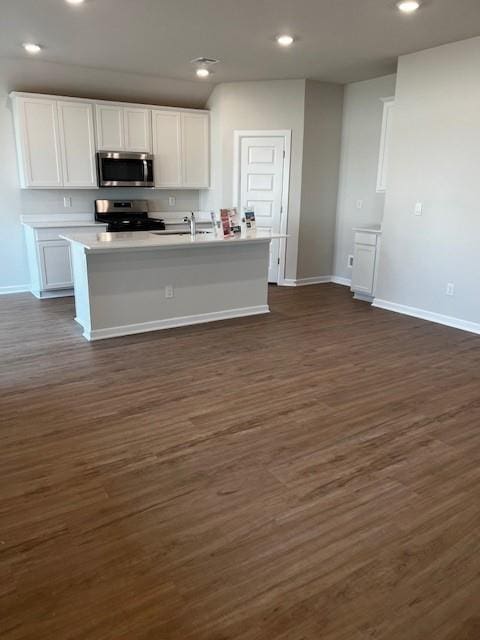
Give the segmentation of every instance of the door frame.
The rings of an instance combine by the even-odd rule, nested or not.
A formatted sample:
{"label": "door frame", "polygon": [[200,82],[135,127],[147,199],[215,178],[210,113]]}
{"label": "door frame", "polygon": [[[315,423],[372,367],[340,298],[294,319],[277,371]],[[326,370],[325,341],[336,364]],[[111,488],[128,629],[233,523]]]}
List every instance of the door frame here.
{"label": "door frame", "polygon": [[[260,137],[264,138],[273,137],[283,137],[285,154],[283,168],[282,194],[280,220],[280,233],[286,236],[288,227],[290,174],[291,154],[291,140],[292,132],[289,128],[285,130],[234,130],[233,185],[233,206],[239,207],[240,193],[241,167],[241,143],[243,138],[250,137]],[[277,285],[283,285],[285,281],[286,245],[286,238],[279,239],[279,265],[277,281]]]}

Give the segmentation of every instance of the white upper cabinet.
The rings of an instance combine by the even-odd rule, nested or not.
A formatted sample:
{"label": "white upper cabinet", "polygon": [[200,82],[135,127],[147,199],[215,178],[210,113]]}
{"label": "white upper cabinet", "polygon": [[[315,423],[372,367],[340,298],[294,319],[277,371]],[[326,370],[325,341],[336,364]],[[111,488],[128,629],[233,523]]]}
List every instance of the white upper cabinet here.
{"label": "white upper cabinet", "polygon": [[92,105],[79,102],[57,102],[58,111],[63,177],[63,187],[68,188],[95,188],[97,184],[95,157],[95,147]]}
{"label": "white upper cabinet", "polygon": [[125,150],[124,121],[123,107],[100,104],[95,105],[96,115],[97,151],[120,151]]}
{"label": "white upper cabinet", "polygon": [[151,152],[151,131],[150,110],[141,108],[96,104],[97,150],[106,151]]}
{"label": "white upper cabinet", "polygon": [[387,179],[389,154],[392,126],[392,121],[395,99],[393,97],[383,99],[383,114],[378,166],[376,191],[379,193],[385,192],[387,188]]}
{"label": "white upper cabinet", "polygon": [[15,98],[14,111],[21,188],[58,188],[63,186],[57,107],[56,101],[26,97]]}
{"label": "white upper cabinet", "polygon": [[151,152],[151,115],[150,110],[131,107],[126,107],[124,111],[125,150],[135,152]]}
{"label": "white upper cabinet", "polygon": [[155,186],[159,188],[172,187],[181,187],[182,183],[182,172],[181,149],[182,145],[181,124],[181,112],[166,110],[152,110],[154,168]]}
{"label": "white upper cabinet", "polygon": [[97,188],[96,151],[108,151],[154,153],[155,188],[201,189],[210,187],[210,146],[209,113],[205,111],[108,102],[104,101],[96,103],[92,100],[13,92],[11,96],[14,114],[21,188]]}
{"label": "white upper cabinet", "polygon": [[152,110],[155,184],[156,188],[208,188],[210,171],[209,160],[209,114],[204,112],[198,113],[185,111],[163,110]]}
{"label": "white upper cabinet", "polygon": [[182,122],[182,168],[183,186],[191,188],[204,188],[209,187],[209,113],[200,113],[182,112],[181,116]]}

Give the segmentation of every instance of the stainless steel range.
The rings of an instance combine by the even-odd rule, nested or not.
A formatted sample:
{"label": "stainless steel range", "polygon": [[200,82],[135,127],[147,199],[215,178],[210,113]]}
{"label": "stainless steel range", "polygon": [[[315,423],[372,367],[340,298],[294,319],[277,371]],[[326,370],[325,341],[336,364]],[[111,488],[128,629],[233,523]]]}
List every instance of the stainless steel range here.
{"label": "stainless steel range", "polygon": [[145,200],[95,200],[95,221],[102,222],[108,224],[107,231],[111,232],[126,231],[134,231],[165,230],[165,224],[162,218],[150,218],[148,215],[148,202]]}

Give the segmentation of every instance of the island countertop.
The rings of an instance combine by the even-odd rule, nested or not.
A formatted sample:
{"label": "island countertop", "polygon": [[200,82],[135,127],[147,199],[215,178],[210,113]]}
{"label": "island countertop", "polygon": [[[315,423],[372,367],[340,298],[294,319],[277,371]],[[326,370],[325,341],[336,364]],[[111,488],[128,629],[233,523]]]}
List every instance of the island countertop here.
{"label": "island countertop", "polygon": [[59,236],[72,243],[83,246],[87,253],[103,253],[121,251],[162,249],[195,248],[203,248],[214,246],[230,246],[247,243],[266,243],[271,240],[285,238],[286,235],[258,231],[245,234],[235,237],[223,237],[210,232],[197,234],[194,238],[189,234],[182,235],[176,234],[160,234],[148,231],[144,232],[93,233],[93,232],[65,234]]}

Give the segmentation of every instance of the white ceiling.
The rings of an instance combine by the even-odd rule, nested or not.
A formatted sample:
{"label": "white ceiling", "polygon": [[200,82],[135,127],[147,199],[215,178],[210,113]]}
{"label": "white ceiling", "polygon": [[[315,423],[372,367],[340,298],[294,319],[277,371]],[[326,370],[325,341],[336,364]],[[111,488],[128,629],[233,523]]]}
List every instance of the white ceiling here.
{"label": "white ceiling", "polygon": [[[314,79],[338,82],[361,80],[393,72],[399,55],[480,34],[480,0],[426,0],[421,10],[414,15],[406,16],[395,10],[395,0],[88,0],[80,7],[73,7],[62,0],[0,0],[0,56],[15,57],[28,55],[21,50],[21,42],[30,41],[41,43],[46,49],[39,55],[43,60],[188,80],[193,77],[190,59],[200,56],[220,58],[221,62],[215,69],[214,82],[308,77]],[[286,31],[299,38],[291,49],[280,49],[274,41],[274,35]]]}

